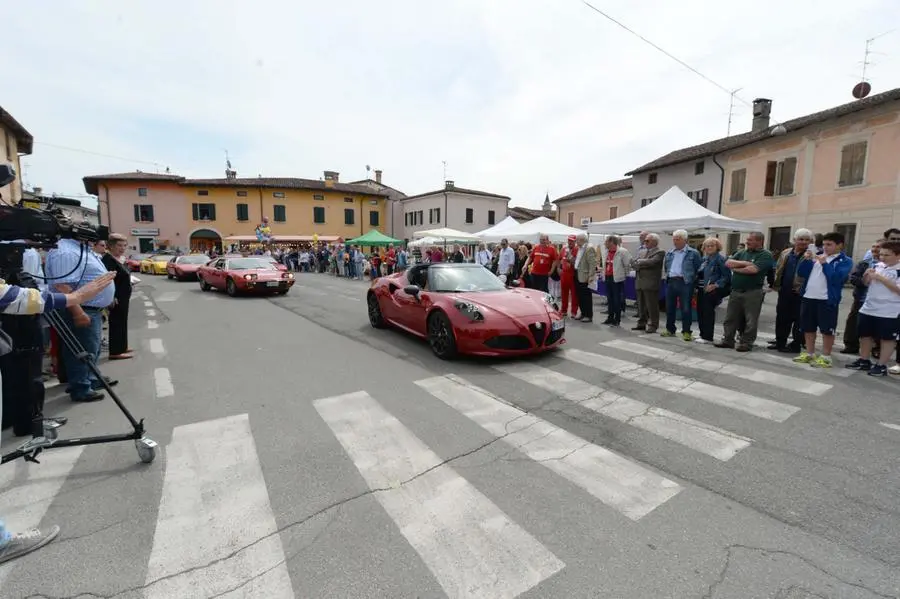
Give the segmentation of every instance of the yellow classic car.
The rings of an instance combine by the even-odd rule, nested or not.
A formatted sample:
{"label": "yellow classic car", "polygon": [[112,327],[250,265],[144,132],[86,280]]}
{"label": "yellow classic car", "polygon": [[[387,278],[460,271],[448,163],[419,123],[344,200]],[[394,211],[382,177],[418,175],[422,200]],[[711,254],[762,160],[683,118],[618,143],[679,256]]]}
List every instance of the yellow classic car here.
{"label": "yellow classic car", "polygon": [[143,273],[157,275],[167,275],[167,263],[175,257],[173,254],[155,254],[144,258],[140,263],[140,272]]}

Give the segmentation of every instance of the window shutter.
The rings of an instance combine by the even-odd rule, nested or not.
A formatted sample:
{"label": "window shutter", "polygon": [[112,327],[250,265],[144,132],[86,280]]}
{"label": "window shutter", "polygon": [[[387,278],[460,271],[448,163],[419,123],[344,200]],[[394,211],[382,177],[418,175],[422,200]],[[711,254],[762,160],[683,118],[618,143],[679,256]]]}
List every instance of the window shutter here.
{"label": "window shutter", "polygon": [[765,197],[771,197],[775,195],[775,187],[777,171],[777,162],[773,161],[769,161],[767,165],[764,192]]}
{"label": "window shutter", "polygon": [[193,203],[192,206],[192,217],[194,221],[198,221],[200,220],[199,209],[199,204],[197,203]]}
{"label": "window shutter", "polygon": [[797,163],[797,157],[792,157],[784,160],[782,166],[780,191],[779,195],[788,195],[794,193],[794,187]]}
{"label": "window shutter", "polygon": [[134,208],[134,221],[136,222],[140,222],[140,205],[135,203]]}
{"label": "window shutter", "polygon": [[153,205],[149,205],[147,206],[148,214],[148,222],[154,222],[155,218],[154,217],[154,209]]}
{"label": "window shutter", "polygon": [[849,145],[845,145],[842,149],[841,163],[839,177],[839,185],[850,185],[853,178],[853,165],[854,159],[853,144]]}

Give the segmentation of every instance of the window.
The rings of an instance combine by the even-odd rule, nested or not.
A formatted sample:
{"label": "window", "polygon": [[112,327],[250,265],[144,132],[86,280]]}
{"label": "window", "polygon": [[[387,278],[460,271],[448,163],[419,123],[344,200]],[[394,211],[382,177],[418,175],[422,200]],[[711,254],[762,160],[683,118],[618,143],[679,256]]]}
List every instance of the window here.
{"label": "window", "polygon": [[134,218],[135,222],[154,222],[154,209],[153,205],[139,204],[134,204]]}
{"label": "window", "polygon": [[236,205],[237,209],[237,220],[243,222],[249,220],[249,205],[245,203],[239,203]]}
{"label": "window", "polygon": [[644,207],[652,203],[656,198],[655,197],[653,198],[645,198],[641,200],[641,207]]}
{"label": "window", "polygon": [[192,203],[192,216],[194,221],[205,221],[207,220],[212,221],[216,220],[215,208],[215,204],[209,203]]}
{"label": "window", "polygon": [[354,225],[355,221],[355,210],[352,208],[345,208],[344,211],[344,219],[345,225]]}
{"label": "window", "polygon": [[275,222],[286,222],[286,209],[285,205],[273,205],[273,218]]}
{"label": "window", "polygon": [[854,223],[847,223],[843,224],[834,224],[834,232],[841,233],[844,237],[844,250],[847,255],[852,257],[853,251],[854,250],[857,225]]}
{"label": "window", "polygon": [[283,192],[273,192],[273,197],[276,198],[283,198],[285,197],[285,193]]}
{"label": "window", "polygon": [[429,224],[440,224],[441,220],[441,208],[430,208],[429,211]]}
{"label": "window", "polygon": [[197,193],[198,196],[207,196],[209,195],[209,191],[207,190],[198,190]]}
{"label": "window", "polygon": [[705,169],[705,161],[700,161],[696,163],[695,164],[695,175],[701,175],[704,173]]}
{"label": "window", "polygon": [[790,195],[794,193],[794,182],[797,164],[797,157],[790,157],[780,161],[768,161],[767,166],[764,193],[765,197],[773,197]]}
{"label": "window", "polygon": [[495,211],[493,210],[489,210],[488,213],[488,225],[494,225],[495,223]]}
{"label": "window", "polygon": [[355,200],[351,197],[344,197],[343,201],[346,203],[353,203],[354,201]]}
{"label": "window", "polygon": [[474,223],[474,209],[470,208],[466,208],[465,211],[465,222],[466,224],[470,224]]}
{"label": "window", "polygon": [[707,207],[709,189],[705,187],[705,189],[688,192],[687,195],[696,202],[703,207]]}
{"label": "window", "polygon": [[857,185],[861,185],[864,181],[866,167],[867,145],[865,141],[848,144],[843,147],[841,153],[841,161],[838,186],[843,187]]}
{"label": "window", "polygon": [[379,218],[379,212],[375,210],[369,211],[370,226],[375,227],[379,226],[380,219]]}
{"label": "window", "polygon": [[654,172],[648,174],[648,184],[657,184],[658,174]]}
{"label": "window", "polygon": [[314,224],[325,224],[325,211],[324,207],[317,206],[313,208],[313,220]]}
{"label": "window", "polygon": [[609,220],[617,218],[618,214],[618,206],[610,206],[609,209]]}
{"label": "window", "polygon": [[573,212],[568,212],[567,215],[567,224],[570,228],[574,226],[575,213]]}
{"label": "window", "polygon": [[746,169],[744,168],[732,171],[731,176],[731,187],[730,191],[729,202],[743,202],[745,198],[746,177],[747,173]]}
{"label": "window", "polygon": [[147,197],[148,195],[148,189],[143,187],[137,189],[138,195],[140,197]]}
{"label": "window", "polygon": [[324,201],[324,195],[316,194],[313,197],[314,200],[319,201]]}
{"label": "window", "polygon": [[240,190],[236,192],[237,197],[248,197],[248,192],[245,190]]}
{"label": "window", "polygon": [[416,223],[419,225],[424,224],[424,211],[420,210],[416,212]]}

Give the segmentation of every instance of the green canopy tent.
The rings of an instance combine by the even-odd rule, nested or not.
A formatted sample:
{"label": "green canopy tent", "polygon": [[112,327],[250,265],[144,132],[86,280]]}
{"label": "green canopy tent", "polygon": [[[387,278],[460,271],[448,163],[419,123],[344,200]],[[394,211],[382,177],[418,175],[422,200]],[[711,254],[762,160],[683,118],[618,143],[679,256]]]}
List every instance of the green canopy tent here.
{"label": "green canopy tent", "polygon": [[391,244],[402,245],[403,241],[389,237],[374,229],[361,236],[353,239],[348,240],[344,243],[348,244],[357,245],[365,247],[380,246],[387,246]]}

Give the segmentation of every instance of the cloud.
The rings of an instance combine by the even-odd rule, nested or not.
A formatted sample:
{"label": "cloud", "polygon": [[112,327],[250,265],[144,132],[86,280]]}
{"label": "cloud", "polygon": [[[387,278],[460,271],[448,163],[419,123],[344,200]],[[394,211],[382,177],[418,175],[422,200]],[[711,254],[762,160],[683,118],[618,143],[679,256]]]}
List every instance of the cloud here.
{"label": "cloud", "polygon": [[[239,173],[318,178],[325,169],[341,170],[343,179],[364,178],[366,163],[385,171],[386,182],[413,194],[440,187],[444,159],[456,184],[510,194],[517,205],[538,206],[547,190],[555,197],[610,179],[671,150],[725,135],[730,97],[576,0],[461,0],[439,3],[404,0],[321,2],[184,0],[125,4],[108,0],[89,3],[62,3],[50,12],[33,3],[20,4],[10,29],[17,60],[8,64],[4,107],[28,127],[39,142],[28,162],[28,182],[61,193],[80,192],[82,175],[155,167],[53,148],[43,142],[162,164],[185,176],[219,176],[227,148]],[[783,120],[848,101],[866,39],[882,33],[896,13],[894,0],[865,0],[855,3],[765,0],[732,6],[709,0],[598,1],[594,4],[728,88],[742,88],[740,98],[772,97],[774,118]],[[878,40],[878,64],[870,72],[877,92],[900,85],[888,77],[896,69],[900,31]],[[732,132],[749,128],[749,107],[738,103]]]}

